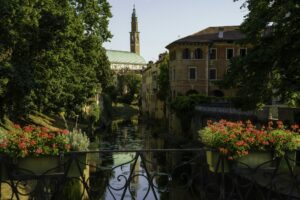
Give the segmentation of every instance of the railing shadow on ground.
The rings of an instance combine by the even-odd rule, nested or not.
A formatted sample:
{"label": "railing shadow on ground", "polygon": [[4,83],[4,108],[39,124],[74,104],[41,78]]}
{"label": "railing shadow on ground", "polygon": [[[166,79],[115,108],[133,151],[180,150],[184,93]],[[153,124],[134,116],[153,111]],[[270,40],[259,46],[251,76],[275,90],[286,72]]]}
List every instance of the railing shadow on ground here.
{"label": "railing shadow on ground", "polygon": [[[221,156],[218,157],[215,169],[211,169],[207,162],[206,153],[209,149],[202,148],[198,149],[161,149],[139,150],[106,150],[66,153],[59,156],[59,162],[56,166],[39,173],[18,166],[8,158],[0,156],[1,165],[0,176],[1,185],[0,190],[0,200],[14,199],[19,200],[27,199],[38,200],[53,200],[102,199],[137,199],[186,200],[201,199],[205,200],[226,199],[248,200],[257,199],[271,200],[300,199],[300,185],[299,180],[300,168],[296,162],[295,157],[286,156],[281,159],[274,159],[253,167],[241,162],[229,163],[229,168],[225,158]],[[102,159],[106,157],[116,157],[109,162]],[[284,161],[285,167],[281,168]]]}

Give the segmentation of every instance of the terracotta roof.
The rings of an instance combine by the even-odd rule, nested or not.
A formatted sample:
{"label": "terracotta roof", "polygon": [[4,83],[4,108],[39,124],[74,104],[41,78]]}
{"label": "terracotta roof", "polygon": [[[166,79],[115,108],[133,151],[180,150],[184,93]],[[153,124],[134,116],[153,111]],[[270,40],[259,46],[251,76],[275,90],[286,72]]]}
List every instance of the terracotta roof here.
{"label": "terracotta roof", "polygon": [[[245,38],[244,34],[243,34],[238,30],[239,26],[229,26],[221,27],[223,26],[219,27],[210,27],[188,36],[177,40],[173,42],[166,46],[166,48],[168,48],[174,44],[194,43],[207,43],[223,41],[235,41],[240,40]],[[223,29],[223,37],[219,37],[220,28]]]}

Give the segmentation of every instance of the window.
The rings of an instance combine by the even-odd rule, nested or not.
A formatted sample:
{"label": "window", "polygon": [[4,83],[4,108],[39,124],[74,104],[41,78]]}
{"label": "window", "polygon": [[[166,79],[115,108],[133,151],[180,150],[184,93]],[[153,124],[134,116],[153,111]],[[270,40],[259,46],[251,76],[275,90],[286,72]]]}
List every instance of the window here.
{"label": "window", "polygon": [[212,80],[216,80],[217,78],[217,71],[214,67],[214,69],[209,69],[209,79]]}
{"label": "window", "polygon": [[210,58],[211,60],[215,60],[217,56],[217,49],[216,48],[212,48],[211,50],[210,48]]}
{"label": "window", "polygon": [[182,59],[190,59],[190,50],[187,48],[183,50],[182,55]]}
{"label": "window", "polygon": [[190,81],[191,80],[196,80],[196,68],[194,67],[189,67],[188,76]]}
{"label": "window", "polygon": [[175,80],[175,69],[173,69],[173,80]]}
{"label": "window", "polygon": [[239,55],[241,56],[245,56],[247,53],[247,49],[245,48],[240,48]]}
{"label": "window", "polygon": [[230,48],[229,48],[227,49],[226,50],[226,59],[229,60],[234,56],[234,49]]}
{"label": "window", "polygon": [[195,57],[195,59],[203,59],[203,53],[202,49],[198,48],[197,48],[194,53]]}
{"label": "window", "polygon": [[171,51],[170,54],[170,60],[176,60],[176,51]]}

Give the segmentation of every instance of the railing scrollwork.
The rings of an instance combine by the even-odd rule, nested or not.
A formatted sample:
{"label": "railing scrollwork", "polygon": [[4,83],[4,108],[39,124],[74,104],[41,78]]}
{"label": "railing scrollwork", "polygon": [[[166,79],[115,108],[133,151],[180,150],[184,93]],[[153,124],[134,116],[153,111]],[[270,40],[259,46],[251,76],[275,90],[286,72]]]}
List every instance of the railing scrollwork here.
{"label": "railing scrollwork", "polygon": [[[204,148],[197,149],[166,149],[132,150],[104,150],[66,153],[56,157],[57,161],[56,165],[50,165],[54,161],[49,161],[49,166],[45,170],[36,171],[41,163],[35,164],[32,168],[15,162],[4,156],[0,156],[1,165],[0,176],[1,185],[0,190],[0,200],[8,199],[15,200],[31,199],[36,200],[67,199],[138,199],[163,199],[170,199],[174,200],[181,199],[239,199],[243,200],[258,199],[274,200],[287,199],[300,199],[300,189],[299,178],[300,170],[295,155],[287,154],[281,158],[272,158],[254,166],[254,161],[247,163],[243,160],[231,162],[221,155],[217,155],[214,166],[210,166],[207,152],[211,150]],[[105,157],[112,158],[106,162]]]}

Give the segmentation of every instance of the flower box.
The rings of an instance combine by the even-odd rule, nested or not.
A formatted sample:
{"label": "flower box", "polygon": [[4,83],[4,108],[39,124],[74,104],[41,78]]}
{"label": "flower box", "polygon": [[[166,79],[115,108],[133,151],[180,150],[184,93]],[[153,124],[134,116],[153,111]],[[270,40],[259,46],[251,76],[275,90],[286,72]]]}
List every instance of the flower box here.
{"label": "flower box", "polygon": [[[88,165],[87,158],[87,154],[85,153],[74,154],[70,153],[70,154],[65,155],[65,169],[68,177],[80,177],[82,172],[82,174],[84,174],[86,169],[87,169]],[[79,164],[80,170],[78,167]],[[67,167],[70,166],[69,168]],[[77,163],[78,161],[78,165]],[[81,173],[80,171],[81,169]]]}
{"label": "flower box", "polygon": [[28,156],[30,157],[21,158],[17,158],[19,159],[13,161],[13,166],[15,169],[16,173],[19,173],[31,175],[46,175],[52,173],[63,173],[63,160],[61,160],[59,156],[42,156],[38,157]]}
{"label": "flower box", "polygon": [[288,164],[286,160],[287,159],[291,168],[292,171],[295,168],[296,164],[296,151],[293,152],[286,152],[284,156],[284,157],[281,158],[279,165],[279,172],[289,172],[290,168],[289,170]]}
{"label": "flower box", "polygon": [[1,162],[0,163],[0,182],[7,179],[7,171],[4,165],[3,160],[4,159],[0,158]]}
{"label": "flower box", "polygon": [[[224,172],[228,172],[230,168],[229,167],[229,161],[225,158],[227,157],[222,157],[219,152],[215,151],[207,150],[206,153],[207,163],[210,171],[212,172],[216,172],[220,173]],[[222,170],[222,160],[224,164],[224,168]],[[219,161],[219,166],[218,164]]]}
{"label": "flower box", "polygon": [[[262,126],[260,129],[256,128],[249,120],[245,123],[241,122],[232,122],[224,120],[220,120],[219,122],[208,122],[208,125],[203,129],[199,131],[202,143],[205,145],[216,150],[229,160],[237,161],[236,162],[235,166],[240,167],[249,167],[254,168],[259,166],[264,167],[274,167],[275,157],[277,161],[284,156],[286,152],[292,152],[300,147],[300,135],[297,133],[300,132],[299,126],[295,125],[289,129],[283,125],[282,121],[277,121],[277,125],[274,126],[273,122],[269,122],[267,127]],[[286,168],[283,163],[286,163],[285,159],[280,162],[280,169]],[[293,167],[295,164],[292,161]],[[295,158],[294,154],[292,157]]]}
{"label": "flower box", "polygon": [[273,154],[269,151],[253,151],[255,152],[251,152],[247,155],[240,157],[235,160],[235,166],[241,168],[253,168],[251,169],[258,168],[268,168],[273,166]]}

